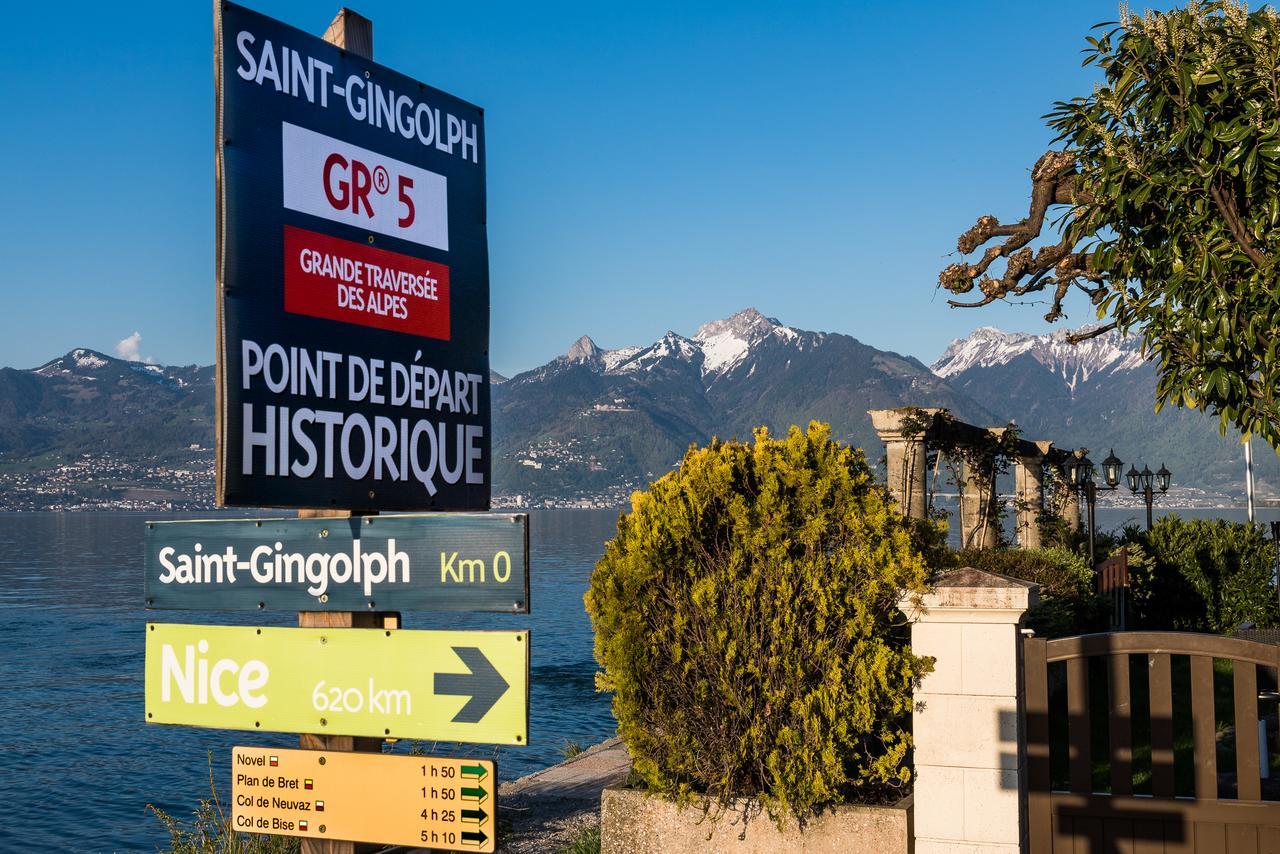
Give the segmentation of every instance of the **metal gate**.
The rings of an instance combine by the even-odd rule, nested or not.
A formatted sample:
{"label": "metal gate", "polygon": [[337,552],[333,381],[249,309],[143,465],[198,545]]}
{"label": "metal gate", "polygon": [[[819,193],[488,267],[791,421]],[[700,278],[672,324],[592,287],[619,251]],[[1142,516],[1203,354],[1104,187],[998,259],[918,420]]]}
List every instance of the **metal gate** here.
{"label": "metal gate", "polygon": [[1280,770],[1272,771],[1275,754],[1276,668],[1280,661],[1280,647],[1236,638],[1178,632],[1133,632],[1089,635],[1053,640],[1026,638],[1024,663],[1027,748],[1029,849],[1032,854],[1108,854],[1126,852],[1220,852],[1224,854],[1280,854]]}

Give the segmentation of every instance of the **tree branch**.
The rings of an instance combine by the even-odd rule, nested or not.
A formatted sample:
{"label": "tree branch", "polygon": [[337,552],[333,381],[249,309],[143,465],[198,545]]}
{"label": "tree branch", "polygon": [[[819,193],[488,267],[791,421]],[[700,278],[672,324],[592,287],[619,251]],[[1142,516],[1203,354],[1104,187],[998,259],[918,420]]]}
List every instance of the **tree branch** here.
{"label": "tree branch", "polygon": [[[960,236],[956,247],[961,253],[968,254],[996,236],[1006,239],[986,249],[977,264],[957,263],[948,266],[939,276],[939,285],[955,294],[969,293],[976,287],[983,293],[983,299],[969,302],[954,300],[947,301],[952,307],[979,307],[1010,295],[1019,296],[1062,281],[1064,273],[1096,280],[1100,279],[1087,273],[1088,263],[1074,262],[1064,267],[1063,260],[1074,257],[1070,246],[1063,243],[1033,251],[1026,245],[1041,234],[1048,208],[1054,204],[1068,204],[1080,201],[1079,175],[1075,170],[1075,155],[1068,151],[1050,151],[1041,156],[1032,169],[1032,192],[1028,216],[1015,224],[1002,224],[992,215],[981,216],[973,227]],[[997,279],[987,274],[992,264],[1001,257],[1009,259],[1004,274]],[[1054,270],[1057,276],[1048,276]]]}
{"label": "tree branch", "polygon": [[1067,343],[1076,344],[1103,335],[1117,328],[1118,322],[1112,322],[1089,330],[1082,330],[1068,334],[1066,337]]}
{"label": "tree branch", "polygon": [[1265,266],[1269,260],[1266,254],[1260,251],[1253,243],[1240,217],[1234,191],[1229,191],[1216,180],[1210,184],[1209,191],[1215,205],[1244,254],[1259,267]]}

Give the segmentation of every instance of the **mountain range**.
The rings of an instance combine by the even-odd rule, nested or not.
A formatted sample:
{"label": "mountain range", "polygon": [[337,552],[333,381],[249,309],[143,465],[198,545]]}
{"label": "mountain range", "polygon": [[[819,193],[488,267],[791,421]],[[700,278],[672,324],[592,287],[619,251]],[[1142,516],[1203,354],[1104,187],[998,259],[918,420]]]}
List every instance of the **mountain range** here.
{"label": "mountain range", "polygon": [[798,330],[749,308],[728,318],[704,324],[691,338],[670,331],[652,344],[605,351],[584,335],[562,356],[541,367],[517,375],[494,389],[495,484],[505,492],[535,496],[587,494],[612,489],[621,496],[670,469],[692,442],[704,443],[714,435],[748,437],[759,424],[778,432],[814,419],[830,422],[837,435],[867,449],[874,460],[882,455],[866,410],[910,403],[947,407],[966,420],[988,422],[994,416],[912,357],[875,349],[847,335]]}
{"label": "mountain range", "polygon": [[214,439],[214,367],[171,367],[123,360],[81,347],[31,370],[0,368],[0,464],[63,459],[88,454],[153,460],[162,463],[186,460],[192,445],[211,449]]}
{"label": "mountain range", "polygon": [[[1025,438],[1053,440],[1060,447],[1091,449],[1091,457],[1097,464],[1113,449],[1125,463],[1157,469],[1163,463],[1174,473],[1174,483],[1236,498],[1243,494],[1243,452],[1239,434],[1220,435],[1217,420],[1199,412],[1171,407],[1155,412],[1156,367],[1143,357],[1137,336],[1122,337],[1115,330],[1075,345],[1067,341],[1068,329],[1045,335],[1003,332],[987,326],[951,343],[930,369],[952,387],[1003,418],[1016,422]],[[1280,459],[1262,443],[1255,441],[1256,474],[1269,494],[1280,481]]]}
{"label": "mountain range", "polygon": [[[1211,418],[1179,409],[1154,413],[1155,370],[1143,357],[1137,341],[1109,333],[1072,346],[1063,331],[1041,336],[982,328],[950,344],[934,365],[866,345],[843,333],[802,331],[750,308],[701,326],[690,338],[670,331],[651,344],[606,350],[584,335],[556,360],[509,378],[492,375],[494,496],[525,503],[611,503],[672,468],[691,443],[704,443],[714,436],[747,438],[758,424],[777,432],[816,419],[830,422],[838,436],[866,449],[871,461],[884,455],[866,410],[903,405],[943,406],[970,423],[1000,425],[1014,421],[1027,438],[1053,440],[1061,447],[1089,447],[1096,462],[1112,447],[1127,462],[1169,465],[1177,485],[1236,495],[1242,490],[1239,438],[1220,437]],[[79,348],[32,370],[0,369],[0,506],[5,506],[6,477],[80,459],[107,457],[153,472],[166,466],[207,467],[213,439],[213,367],[163,367],[122,360]],[[1276,454],[1257,447],[1261,479],[1280,484]]]}

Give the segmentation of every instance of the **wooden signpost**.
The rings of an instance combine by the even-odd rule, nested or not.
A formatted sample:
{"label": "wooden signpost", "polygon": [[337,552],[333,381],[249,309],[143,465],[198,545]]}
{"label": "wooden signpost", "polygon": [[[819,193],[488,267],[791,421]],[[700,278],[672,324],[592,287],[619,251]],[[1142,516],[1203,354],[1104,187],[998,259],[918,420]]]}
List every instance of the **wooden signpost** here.
{"label": "wooden signpost", "polygon": [[232,754],[233,827],[240,831],[301,837],[321,841],[340,839],[491,853],[495,847],[494,763],[482,760],[252,747],[235,747]]}

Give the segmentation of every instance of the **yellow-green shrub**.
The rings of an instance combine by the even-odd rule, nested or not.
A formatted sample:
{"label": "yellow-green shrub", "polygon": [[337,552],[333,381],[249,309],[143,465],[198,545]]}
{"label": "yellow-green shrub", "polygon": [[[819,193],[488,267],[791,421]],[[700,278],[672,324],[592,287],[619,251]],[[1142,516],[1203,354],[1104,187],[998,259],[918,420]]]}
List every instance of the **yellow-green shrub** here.
{"label": "yellow-green shrub", "polygon": [[897,794],[910,777],[905,765],[913,687],[930,663],[911,654],[896,603],[902,591],[922,591],[927,567],[912,543],[911,530],[873,477],[862,452],[832,441],[829,427],[815,423],[778,441],[759,429],[752,444],[718,441],[689,451],[678,468],[636,495],[593,574],[585,601],[596,632],[599,688],[613,692],[613,711],[639,777],[651,790],[680,798],[703,795],[722,804],[739,796],[758,798],[776,819],[842,800],[882,801]]}

